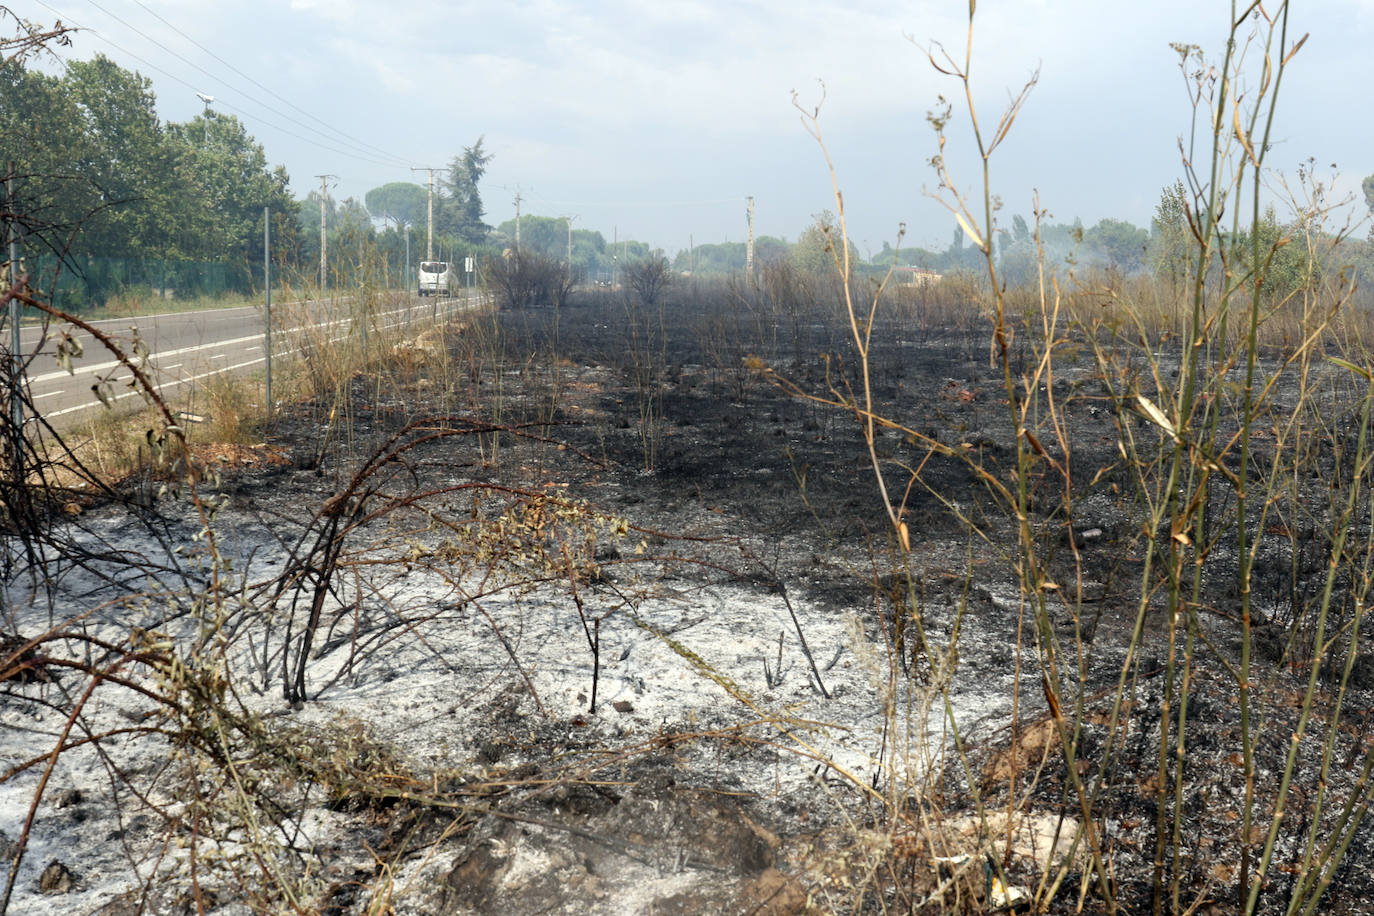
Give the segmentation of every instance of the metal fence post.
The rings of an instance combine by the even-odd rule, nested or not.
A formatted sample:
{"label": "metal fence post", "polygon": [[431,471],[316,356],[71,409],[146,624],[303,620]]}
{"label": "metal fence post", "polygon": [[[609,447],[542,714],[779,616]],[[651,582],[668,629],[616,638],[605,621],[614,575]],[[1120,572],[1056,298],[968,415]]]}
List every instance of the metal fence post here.
{"label": "metal fence post", "polygon": [[[10,354],[12,365],[11,387],[9,393],[12,425],[16,439],[16,460],[18,451],[18,438],[22,433],[23,409],[20,389],[22,382],[22,361],[20,353],[19,300],[11,295],[8,310],[8,320],[10,324]],[[17,286],[20,273],[20,248],[16,204],[13,187],[14,163],[10,163],[5,178],[6,197],[8,213],[9,283],[13,292]]]}
{"label": "metal fence post", "polygon": [[264,285],[265,307],[265,386],[266,416],[270,421],[273,411],[272,386],[272,322],[270,256],[270,212],[268,207],[264,207]]}

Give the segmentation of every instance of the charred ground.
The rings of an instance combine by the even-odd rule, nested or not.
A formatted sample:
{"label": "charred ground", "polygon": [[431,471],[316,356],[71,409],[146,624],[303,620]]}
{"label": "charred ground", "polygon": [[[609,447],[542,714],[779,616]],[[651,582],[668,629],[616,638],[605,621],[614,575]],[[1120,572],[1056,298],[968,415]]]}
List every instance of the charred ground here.
{"label": "charred ground", "polygon": [[[976,315],[913,297],[876,327],[870,375],[879,415],[894,419],[874,443],[890,490],[901,492],[911,551],[903,551],[875,492],[872,463],[855,410],[823,402],[853,400],[863,386],[839,311],[744,289],[679,285],[653,305],[617,292],[583,292],[559,308],[528,308],[477,319],[442,342],[457,358],[457,377],[442,381],[418,362],[382,386],[373,374],[352,379],[343,423],[337,403],[307,402],[277,416],[257,461],[224,461],[215,492],[289,540],[305,519],[371,492],[350,487],[372,455],[396,471],[385,486],[409,494],[477,484],[585,503],[630,523],[633,539],[598,551],[592,585],[610,592],[641,586],[641,565],[654,564],[653,586],[691,597],[721,586],[805,603],[824,617],[856,616],[873,645],[885,646],[895,678],[915,686],[940,679],[938,647],[958,641],[959,680],[991,683],[1015,670],[1013,697],[964,729],[963,754],[947,753],[903,811],[878,805],[891,772],[865,773],[871,793],[816,764],[812,789],[761,793],[728,775],[730,762],[768,766],[777,743],[739,725],[666,719],[618,742],[608,738],[635,709],[623,698],[575,715],[535,715],[512,673],[459,689],[476,713],[458,765],[480,764],[484,776],[434,784],[445,805],[427,804],[417,793],[341,796],[335,805],[354,819],[335,835],[336,880],[315,907],[345,913],[364,905],[396,861],[440,859],[442,880],[405,886],[390,899],[398,912],[745,912],[987,910],[998,868],[1010,884],[1036,888],[1046,864],[960,821],[979,807],[1080,824],[1085,810],[1071,775],[1092,785],[1091,818],[1112,871],[1111,893],[1127,911],[1149,908],[1156,874],[1177,875],[1185,903],[1203,912],[1233,910],[1244,792],[1234,674],[1241,629],[1227,551],[1220,545],[1199,560],[1216,571],[1196,598],[1196,638],[1208,644],[1164,703],[1169,629],[1140,583],[1151,546],[1119,442],[1129,433],[1157,440],[1161,433],[1122,393],[1158,393],[1128,345],[1108,366],[1085,345],[1064,354],[1049,384],[1066,437],[1037,445],[1069,473],[1074,497],[1066,505],[1063,478],[1043,471],[1031,482],[1033,526],[1058,592],[1050,610],[1054,636],[1073,651],[1072,772],[1033,658],[1036,638],[1017,579],[1017,528],[985,478],[1015,479],[1015,436],[1001,369],[990,363],[989,330]],[[1290,650],[1306,636],[1297,608],[1320,588],[1324,473],[1337,473],[1350,435],[1344,406],[1331,405],[1328,445],[1295,485],[1315,509],[1268,525],[1257,583],[1269,590],[1255,621],[1265,719],[1257,749],[1258,805],[1272,805],[1307,675]],[[1360,751],[1373,667],[1360,655],[1344,695],[1328,670],[1316,714],[1332,716],[1338,698],[1348,725],[1297,754],[1296,784],[1259,910],[1280,912],[1300,869],[1303,830],[1333,804],[1361,817],[1368,778]],[[1360,912],[1372,905],[1374,841],[1360,829],[1323,902],[1327,912]],[[1188,703],[1180,792],[1158,782],[1162,718],[1178,715],[1180,697]],[[1106,911],[1103,892],[1077,852],[1051,909]],[[387,445],[409,425],[441,417],[472,435],[428,438],[387,458]],[[104,913],[197,904],[176,889],[123,897]],[[840,657],[854,646],[816,646],[817,685]],[[973,852],[952,874],[935,859]],[[1036,359],[1013,345],[1014,372]],[[1145,623],[1139,651],[1131,650],[1137,613]],[[762,691],[776,686],[765,658]],[[384,666],[384,648],[364,656]]]}
{"label": "charred ground", "polygon": [[[929,611],[934,633],[950,632],[941,610],[961,606],[980,622],[980,642],[963,647],[959,661],[972,676],[1015,665],[1033,640],[1016,595],[1014,522],[990,495],[973,467],[1014,479],[1013,428],[987,325],[975,316],[923,305],[920,295],[875,328],[870,377],[879,413],[915,431],[880,429],[877,447],[890,488],[906,489],[904,518],[914,535],[910,560],[904,560],[877,497],[859,415],[821,401],[856,400],[863,384],[840,312],[735,290],[681,287],[656,306],[611,293],[579,295],[562,307],[502,312],[487,333],[503,355],[504,377],[475,377],[478,399],[498,394],[518,423],[549,421],[540,432],[571,448],[550,450],[543,442],[514,443],[493,475],[535,473],[663,535],[658,548],[692,553],[689,576],[799,594],[837,614],[860,609],[873,635],[895,632],[902,617]],[[1185,791],[1173,800],[1188,827],[1159,845],[1157,764],[1167,648],[1149,635],[1164,632],[1159,612],[1145,611],[1146,650],[1131,662],[1119,745],[1094,797],[1123,905],[1145,907],[1154,870],[1188,872],[1183,884],[1206,909],[1232,906],[1243,782],[1235,753],[1240,725],[1233,677],[1222,669],[1239,658],[1239,598],[1227,580],[1236,558],[1220,546],[1204,562],[1217,573],[1199,596],[1201,626],[1219,656],[1200,660],[1183,688],[1188,704]],[[1112,379],[1086,346],[1063,357],[1052,383],[1072,451],[1073,509],[1065,510],[1060,481],[1047,474],[1035,481],[1033,500],[1049,564],[1074,595],[1053,612],[1059,637],[1079,650],[1082,703],[1075,765],[1090,774],[1107,740],[1113,690],[1122,676],[1148,548],[1119,445],[1126,425],[1137,435],[1159,435],[1139,409],[1121,403],[1126,391],[1154,391],[1144,358],[1114,340]],[[1296,609],[1320,588],[1320,550],[1292,536],[1285,523],[1271,524],[1255,582],[1266,589],[1255,640],[1268,702],[1260,757],[1262,803],[1282,767],[1306,672],[1288,654],[1302,626]],[[971,746],[971,770],[951,766],[939,791],[949,811],[969,809],[972,773],[984,802],[995,808],[1019,791],[1037,811],[1080,815],[1053,739],[1045,739],[1048,710],[1032,688],[1022,699],[1020,715]],[[787,838],[793,882],[831,836],[808,831],[792,800],[777,806],[754,798],[746,807],[767,835]],[[851,899],[862,909],[883,899],[910,907],[934,887],[927,862],[894,855],[872,887]],[[1374,886],[1364,875],[1374,845],[1361,830],[1332,886],[1326,905],[1352,913],[1366,907]],[[1334,467],[1349,441],[1349,408],[1333,405],[1328,454],[1316,456],[1304,485],[1319,503],[1323,461]],[[1278,903],[1295,876],[1301,844],[1279,836],[1283,854],[1262,898]],[[1370,666],[1361,655],[1344,701],[1352,722],[1362,721],[1371,698]],[[1341,799],[1359,795],[1358,736],[1351,728],[1342,740]],[[929,661],[909,638],[899,667],[917,681]],[[1300,754],[1297,781],[1320,782],[1321,754]],[[758,889],[748,883],[724,910],[751,911]],[[769,905],[799,907],[804,878]],[[1006,857],[1009,875],[1035,880],[1029,861]],[[932,453],[930,440],[973,454],[973,462]],[[1013,345],[1014,372],[1036,357]],[[614,818],[614,804],[602,797],[593,818]],[[1319,506],[1305,522],[1309,537],[1328,507]],[[1292,810],[1290,823],[1305,826],[1310,810]],[[986,906],[976,891],[960,905]]]}

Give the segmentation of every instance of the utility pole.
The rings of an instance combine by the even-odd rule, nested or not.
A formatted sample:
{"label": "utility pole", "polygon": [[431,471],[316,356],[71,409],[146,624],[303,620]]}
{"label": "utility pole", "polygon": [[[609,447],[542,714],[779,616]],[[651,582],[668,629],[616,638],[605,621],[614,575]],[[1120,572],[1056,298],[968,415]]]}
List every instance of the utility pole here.
{"label": "utility pole", "polygon": [[570,272],[572,267],[572,222],[578,217],[574,216],[568,216],[564,218],[567,222],[567,263]]}
{"label": "utility pole", "polygon": [[272,390],[272,322],[270,256],[270,210],[266,205],[263,209],[264,221],[264,255],[263,259],[264,269],[265,333],[264,351],[265,355],[265,407],[266,415],[270,419],[273,411]]}
{"label": "utility pole", "polygon": [[214,101],[214,97],[197,91],[196,95],[201,100],[205,107],[204,114],[204,130],[203,147],[208,149],[208,139],[209,123],[211,115],[211,106]]}
{"label": "utility pole", "polygon": [[434,191],[434,173],[436,169],[432,167],[412,167],[410,171],[427,171],[429,176],[428,183],[428,222],[427,251],[426,260],[433,260],[433,213]]}
{"label": "utility pole", "polygon": [[520,235],[521,231],[520,222],[520,206],[522,198],[518,189],[514,199],[515,211],[515,248],[517,255],[520,250]]}
{"label": "utility pole", "polygon": [[748,207],[748,230],[746,250],[746,276],[752,280],[753,276],[754,246],[754,196],[747,197]]}
{"label": "utility pole", "polygon": [[[13,294],[18,293],[18,284],[21,273],[19,239],[18,210],[13,183],[16,167],[15,161],[7,163],[4,181],[6,208],[8,212],[8,270],[2,279],[11,294],[8,312],[10,327],[10,350],[12,370],[8,395],[11,409],[11,471],[14,480],[22,485],[27,476],[25,441],[23,428],[22,383],[23,362],[20,354],[19,301]],[[8,605],[8,596],[4,584],[0,582],[0,599]]]}
{"label": "utility pole", "polygon": [[327,288],[327,227],[326,220],[327,180],[338,176],[331,174],[316,175],[321,181],[320,220],[321,251],[320,256],[320,283],[321,295]]}

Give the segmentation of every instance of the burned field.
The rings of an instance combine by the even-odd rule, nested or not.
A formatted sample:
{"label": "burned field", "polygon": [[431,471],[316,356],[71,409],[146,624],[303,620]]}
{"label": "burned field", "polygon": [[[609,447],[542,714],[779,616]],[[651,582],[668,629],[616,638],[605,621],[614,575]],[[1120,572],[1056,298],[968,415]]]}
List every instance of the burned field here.
{"label": "burned field", "polygon": [[[840,311],[803,304],[794,293],[680,284],[654,305],[614,292],[583,292],[561,307],[507,310],[399,347],[339,394],[284,410],[257,445],[184,486],[145,500],[89,499],[54,526],[40,550],[76,558],[46,580],[14,575],[6,661],[5,840],[26,836],[11,911],[83,911],[575,913],[982,912],[1010,905],[1053,911],[1235,910],[1239,888],[1256,888],[1258,912],[1282,912],[1295,897],[1341,913],[1371,907],[1370,751],[1363,735],[1374,671],[1359,634],[1369,531],[1358,377],[1323,362],[1290,382],[1291,355],[1277,349],[1257,377],[1274,382],[1260,414],[1237,421],[1237,374],[1211,390],[1210,440],[1170,479],[1172,445],[1185,437],[1159,413],[1180,370],[1177,358],[1097,330],[1057,337],[1050,358],[1020,333],[1000,355],[984,320],[914,294],[881,314],[865,374]],[[1236,501],[1240,460],[1265,500]],[[1167,493],[1208,508],[1180,526]],[[870,445],[863,433],[865,376],[878,422]],[[1014,420],[1003,368],[1028,410]],[[83,735],[84,744],[61,730],[74,708]]]}

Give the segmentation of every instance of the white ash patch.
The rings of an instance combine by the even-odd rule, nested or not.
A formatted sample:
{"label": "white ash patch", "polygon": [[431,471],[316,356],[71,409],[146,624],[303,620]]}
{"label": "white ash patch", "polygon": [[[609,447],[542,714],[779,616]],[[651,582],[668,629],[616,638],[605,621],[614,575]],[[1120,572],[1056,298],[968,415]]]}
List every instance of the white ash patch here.
{"label": "white ash patch", "polygon": [[[263,657],[263,633],[242,624],[225,651],[236,689],[253,710],[284,726],[327,726],[343,717],[361,722],[379,739],[392,743],[420,767],[484,769],[483,743],[510,736],[544,753],[635,745],[666,733],[707,732],[763,721],[748,733],[779,745],[724,753],[719,742],[691,742],[680,753],[681,783],[719,786],[768,798],[805,795],[840,770],[860,784],[890,777],[877,759],[884,745],[906,747],[911,769],[894,777],[915,782],[949,740],[943,704],[923,704],[902,673],[890,679],[890,663],[862,609],[841,614],[794,597],[791,602],[829,698],[823,697],[797,637],[797,626],[780,594],[734,585],[681,583],[628,603],[611,588],[584,592],[584,614],[601,619],[595,714],[590,710],[595,662],[575,604],[554,588],[501,592],[470,602],[456,597],[454,584],[418,572],[392,581],[389,605],[370,608],[366,626],[355,631],[345,613],[329,634],[320,633],[306,676],[313,698],[294,711],[283,701],[279,656]],[[136,890],[155,871],[176,870],[188,853],[188,839],[172,830],[172,848],[163,849],[166,822],[131,795],[116,771],[149,788],[148,800],[174,813],[183,809],[168,794],[181,774],[166,767],[168,744],[156,736],[126,735],[68,749],[61,755],[38,812],[11,906],[12,914],[52,912],[53,898],[38,893],[39,874],[55,858],[71,868],[76,884],[60,905],[76,913]],[[12,613],[12,626],[27,636],[96,608],[89,629],[115,642],[133,625],[158,624],[181,647],[197,633],[195,617],[165,618],[171,597],[154,589],[139,613],[100,604],[106,594],[94,577],[67,579],[55,609],[33,603]],[[7,768],[51,749],[84,676],[67,671],[57,684],[14,685],[0,712],[0,765]],[[226,513],[217,523],[219,549],[239,559],[229,576],[273,575],[288,558],[251,517]],[[974,664],[955,672],[955,716],[963,722],[1005,715],[1010,673]],[[92,732],[141,722],[151,703],[131,690],[107,685],[97,690],[81,721]],[[342,849],[354,820],[317,807],[306,811],[291,825],[298,848]],[[0,820],[10,841],[18,837],[42,767],[0,783]],[[164,543],[101,518],[102,538],[119,550],[154,558]],[[912,734],[882,734],[889,702]],[[57,809],[53,800],[66,789],[80,790],[81,804]],[[504,696],[506,717],[493,723],[492,709]],[[963,639],[976,646],[975,621],[969,619]],[[517,748],[501,764],[521,762]]]}

